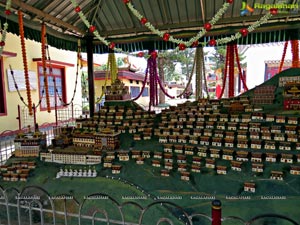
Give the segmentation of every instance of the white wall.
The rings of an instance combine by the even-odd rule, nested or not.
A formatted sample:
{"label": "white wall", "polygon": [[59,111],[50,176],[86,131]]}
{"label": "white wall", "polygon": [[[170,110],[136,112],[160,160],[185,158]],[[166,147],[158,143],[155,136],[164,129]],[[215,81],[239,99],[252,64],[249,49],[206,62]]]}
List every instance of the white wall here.
{"label": "white wall", "polygon": [[[249,89],[250,89],[264,82],[265,62],[265,61],[272,60],[277,60],[281,61],[282,56],[284,47],[284,42],[280,42],[282,43],[273,43],[257,45],[253,45],[249,46],[249,48],[245,53],[247,65],[247,85]],[[292,59],[292,55],[290,46],[290,42],[289,44],[286,53],[285,60],[289,59],[290,60]]]}

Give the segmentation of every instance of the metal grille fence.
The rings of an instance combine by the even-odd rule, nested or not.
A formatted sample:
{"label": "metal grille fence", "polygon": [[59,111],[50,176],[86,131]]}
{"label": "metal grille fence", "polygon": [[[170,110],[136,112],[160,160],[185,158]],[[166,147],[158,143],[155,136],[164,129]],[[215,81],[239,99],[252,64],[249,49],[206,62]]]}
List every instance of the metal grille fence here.
{"label": "metal grille fence", "polygon": [[[271,214],[258,215],[247,221],[241,218],[233,216],[222,218],[216,217],[212,206],[212,217],[202,213],[197,213],[190,215],[183,209],[179,206],[171,202],[165,201],[155,201],[145,206],[139,204],[131,201],[120,203],[111,196],[101,193],[92,194],[88,196],[80,202],[75,199],[72,195],[60,195],[53,197],[47,191],[40,187],[36,186],[29,186],[24,188],[20,191],[14,188],[4,189],[0,185],[0,225],[30,225],[39,224],[43,225],[54,224],[60,225],[61,224],[76,224],[80,225],[91,224],[111,224],[134,225],[143,224],[147,225],[156,224],[172,224],[207,225],[209,224],[214,225],[229,224],[236,225],[240,224],[243,225],[273,224],[288,225],[299,225],[297,222],[283,215]],[[126,207],[130,206],[136,218],[126,221]],[[166,217],[156,218],[155,212],[161,209],[166,213]],[[269,223],[265,222],[267,218],[273,218],[273,222]],[[154,213],[148,213],[155,208]],[[179,217],[174,217],[177,215],[182,215]]]}

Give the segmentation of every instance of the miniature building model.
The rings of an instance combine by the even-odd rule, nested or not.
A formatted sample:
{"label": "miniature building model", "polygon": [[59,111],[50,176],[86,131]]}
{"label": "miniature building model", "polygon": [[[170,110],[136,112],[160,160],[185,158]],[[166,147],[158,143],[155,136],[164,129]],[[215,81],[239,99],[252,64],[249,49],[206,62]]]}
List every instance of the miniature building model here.
{"label": "miniature building model", "polygon": [[222,158],[225,160],[233,160],[233,153],[234,151],[230,149],[225,149],[223,150],[223,154]]}
{"label": "miniature building model", "polygon": [[117,79],[116,79],[114,83],[110,86],[112,87],[106,89],[106,92],[105,97],[106,101],[122,100],[126,100],[130,99],[130,95],[129,92],[128,87],[126,87],[124,83],[121,80]]}
{"label": "miniature building model", "polygon": [[19,181],[27,181],[29,174],[32,169],[35,169],[35,162],[27,161],[23,161],[19,162],[14,162],[11,166],[3,165],[1,167],[0,175],[2,175],[3,180],[6,181],[10,181],[14,182]]}
{"label": "miniature building model", "polygon": [[115,174],[119,174],[121,171],[122,166],[120,165],[112,165],[111,169],[112,167],[112,173]]}
{"label": "miniature building model", "polygon": [[271,171],[271,175],[270,179],[277,180],[283,180],[283,172],[279,171]]}
{"label": "miniature building model", "polygon": [[73,140],[73,142],[74,146],[85,147],[91,148],[95,146],[95,138],[93,134],[94,133],[88,132],[74,132],[73,136],[72,134]]}
{"label": "miniature building model", "polygon": [[275,153],[266,153],[266,161],[269,162],[276,162],[277,154]]}
{"label": "miniature building model", "polygon": [[217,168],[217,174],[222,175],[226,175],[227,173],[227,167],[225,166],[219,166],[215,167]]}
{"label": "miniature building model", "polygon": [[162,170],[161,171],[161,176],[168,177],[170,176],[170,171],[165,169],[164,169]]}
{"label": "miniature building model", "polygon": [[205,167],[208,168],[214,169],[215,167],[215,160],[213,159],[206,158],[205,160],[206,162]]}
{"label": "miniature building model", "polygon": [[181,180],[189,181],[190,179],[190,173],[188,172],[183,172],[185,171],[181,172]]}
{"label": "miniature building model", "polygon": [[158,160],[152,160],[152,166],[156,167],[160,167],[161,166],[161,162]]}
{"label": "miniature building model", "polygon": [[90,165],[97,164],[101,163],[102,156],[90,151],[86,151],[86,149],[76,149],[78,150],[70,149],[66,149],[62,150],[56,149],[50,149],[46,152],[41,152],[40,155],[40,159],[41,161],[58,163],[65,164],[71,164]]}
{"label": "miniature building model", "polygon": [[280,161],[284,163],[293,163],[293,155],[291,154],[281,154],[281,158]]}
{"label": "miniature building model", "polygon": [[237,152],[236,160],[239,161],[248,161],[248,152],[246,151],[237,151],[236,154]]}
{"label": "miniature building model", "polygon": [[31,132],[26,134],[20,133],[17,136],[14,141],[15,147],[15,151],[14,153],[16,157],[38,157],[41,149],[42,148],[46,146],[46,135],[41,133],[42,132],[36,131],[38,132]]}
{"label": "miniature building model", "polygon": [[290,174],[295,175],[300,175],[300,166],[298,166],[292,165],[290,168]]}
{"label": "miniature building model", "polygon": [[231,169],[235,171],[241,172],[242,170],[242,163],[244,162],[235,161],[231,161]]}
{"label": "miniature building model", "polygon": [[255,193],[256,187],[255,183],[249,182],[245,182],[244,185],[244,191],[247,192]]}
{"label": "miniature building model", "polygon": [[118,154],[119,161],[129,161],[129,152],[127,151],[119,151]]}
{"label": "miniature building model", "polygon": [[112,167],[113,159],[108,158],[104,158],[103,163],[103,167],[106,168],[111,168]]}
{"label": "miniature building model", "polygon": [[252,172],[261,173],[263,172],[263,164],[252,164]]}
{"label": "miniature building model", "polygon": [[120,142],[119,138],[120,132],[115,132],[107,127],[100,132],[95,134],[95,147],[112,150],[118,149],[120,146]]}

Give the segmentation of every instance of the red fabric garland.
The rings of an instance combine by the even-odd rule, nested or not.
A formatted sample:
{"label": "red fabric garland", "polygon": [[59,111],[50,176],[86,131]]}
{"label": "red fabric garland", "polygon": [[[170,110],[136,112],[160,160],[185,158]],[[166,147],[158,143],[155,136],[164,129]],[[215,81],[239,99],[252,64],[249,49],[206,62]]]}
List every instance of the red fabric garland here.
{"label": "red fabric garland", "polygon": [[148,69],[147,67],[144,80],[142,88],[138,96],[131,100],[133,100],[134,101],[138,99],[138,97],[139,99],[142,94],[144,90],[145,86],[147,82],[148,74]]}
{"label": "red fabric garland", "polygon": [[233,44],[229,44],[229,79],[228,96],[229,98],[234,97],[234,51]]}
{"label": "red fabric garland", "polygon": [[281,72],[283,67],[285,58],[288,45],[288,41],[286,41],[284,45],[284,48],[280,64],[278,72],[279,74]]}
{"label": "red fabric garland", "polygon": [[298,68],[299,66],[299,45],[298,40],[291,40],[291,44],[292,58],[292,68]]}
{"label": "red fabric garland", "polygon": [[238,69],[240,78],[242,80],[243,86],[246,92],[247,90],[248,92],[248,88],[246,84],[245,78],[242,73],[240,62],[239,56],[238,53],[237,43],[236,45],[235,43],[234,48],[236,59]]}
{"label": "red fabric garland", "polygon": [[228,46],[227,44],[226,56],[225,65],[223,79],[223,83],[221,93],[221,94],[216,98],[221,99],[224,93],[226,83],[227,75],[228,62],[229,62]]}

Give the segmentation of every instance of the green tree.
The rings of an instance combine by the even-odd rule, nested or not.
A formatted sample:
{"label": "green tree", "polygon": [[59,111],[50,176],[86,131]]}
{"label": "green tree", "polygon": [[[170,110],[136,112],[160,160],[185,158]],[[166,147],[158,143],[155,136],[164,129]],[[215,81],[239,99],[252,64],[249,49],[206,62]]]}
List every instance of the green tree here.
{"label": "green tree", "polygon": [[[195,49],[191,49],[189,48],[183,51],[175,52],[171,50],[162,51],[164,60],[163,61],[164,66],[163,67],[165,77],[165,81],[174,81],[172,80],[178,81],[181,79],[182,75],[184,75],[188,78],[190,75],[192,69],[194,57]],[[175,70],[177,64],[180,64],[183,73],[179,73],[179,72]]]}
{"label": "green tree", "polygon": [[[226,57],[226,47],[225,45],[223,46],[218,46],[214,47],[215,52],[214,50],[212,61],[214,62],[214,66],[211,68],[214,70],[221,69],[222,71],[225,67]],[[247,52],[248,47],[244,48],[240,49],[242,50],[238,50],[239,55],[238,55],[239,57],[241,68],[245,68],[246,67],[246,63],[243,62],[246,57],[245,54],[246,50]],[[235,66],[237,66],[237,63],[235,59]]]}

